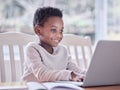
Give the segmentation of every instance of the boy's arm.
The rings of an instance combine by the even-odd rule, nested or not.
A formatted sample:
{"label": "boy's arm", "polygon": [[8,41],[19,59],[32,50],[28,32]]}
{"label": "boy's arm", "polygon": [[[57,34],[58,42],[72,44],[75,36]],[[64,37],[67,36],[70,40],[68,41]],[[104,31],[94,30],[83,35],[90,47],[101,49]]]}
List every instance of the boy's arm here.
{"label": "boy's arm", "polygon": [[68,61],[68,63],[67,68],[75,73],[79,75],[80,74],[86,74],[86,70],[82,69],[79,68],[81,67],[79,67],[74,63],[72,61],[71,56],[69,56]]}

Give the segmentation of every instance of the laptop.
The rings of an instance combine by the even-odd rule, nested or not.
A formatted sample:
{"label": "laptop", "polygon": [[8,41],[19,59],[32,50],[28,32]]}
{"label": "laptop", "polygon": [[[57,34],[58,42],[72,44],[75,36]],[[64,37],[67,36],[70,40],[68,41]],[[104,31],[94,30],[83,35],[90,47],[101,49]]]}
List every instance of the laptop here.
{"label": "laptop", "polygon": [[119,85],[120,83],[120,41],[102,40],[100,40],[97,44],[97,45],[94,52],[92,59],[87,72],[86,75],[86,76],[83,82],[82,83],[82,87],[98,86],[109,85]]}

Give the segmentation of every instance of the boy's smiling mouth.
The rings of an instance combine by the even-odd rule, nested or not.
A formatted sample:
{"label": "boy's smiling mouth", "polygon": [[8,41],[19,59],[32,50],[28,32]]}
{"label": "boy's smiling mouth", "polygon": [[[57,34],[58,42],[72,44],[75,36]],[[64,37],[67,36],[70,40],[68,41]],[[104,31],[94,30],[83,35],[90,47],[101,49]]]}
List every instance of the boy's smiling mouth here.
{"label": "boy's smiling mouth", "polygon": [[57,44],[62,40],[58,39],[53,39],[52,41],[56,44]]}
{"label": "boy's smiling mouth", "polygon": [[59,43],[61,41],[59,40],[52,40],[56,43]]}

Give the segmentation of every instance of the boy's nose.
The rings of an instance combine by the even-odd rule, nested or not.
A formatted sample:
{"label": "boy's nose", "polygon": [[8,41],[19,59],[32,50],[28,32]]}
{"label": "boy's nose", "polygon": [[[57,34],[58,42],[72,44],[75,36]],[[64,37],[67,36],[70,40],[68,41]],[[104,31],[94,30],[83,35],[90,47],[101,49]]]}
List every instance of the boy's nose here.
{"label": "boy's nose", "polygon": [[61,33],[57,33],[57,37],[61,38],[62,36],[62,34]]}

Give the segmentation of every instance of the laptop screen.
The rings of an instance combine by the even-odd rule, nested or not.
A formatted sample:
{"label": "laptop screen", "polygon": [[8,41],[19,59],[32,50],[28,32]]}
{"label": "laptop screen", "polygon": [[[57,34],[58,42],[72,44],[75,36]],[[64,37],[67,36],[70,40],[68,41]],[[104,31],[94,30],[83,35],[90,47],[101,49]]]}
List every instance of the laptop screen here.
{"label": "laptop screen", "polygon": [[93,55],[92,59],[87,72],[86,75],[85,79],[83,83],[83,86],[93,86],[108,85],[113,85],[120,84],[120,41],[114,41],[102,40],[98,42]]}

